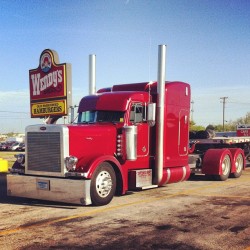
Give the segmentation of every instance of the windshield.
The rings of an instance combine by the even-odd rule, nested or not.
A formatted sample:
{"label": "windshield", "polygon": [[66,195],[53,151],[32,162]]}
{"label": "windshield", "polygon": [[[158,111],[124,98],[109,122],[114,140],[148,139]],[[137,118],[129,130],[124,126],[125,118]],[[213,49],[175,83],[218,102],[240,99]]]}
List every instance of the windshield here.
{"label": "windshield", "polygon": [[118,111],[88,111],[80,113],[79,114],[78,119],[78,123],[87,123],[104,122],[115,122],[115,123],[124,121],[124,113],[126,112]]}

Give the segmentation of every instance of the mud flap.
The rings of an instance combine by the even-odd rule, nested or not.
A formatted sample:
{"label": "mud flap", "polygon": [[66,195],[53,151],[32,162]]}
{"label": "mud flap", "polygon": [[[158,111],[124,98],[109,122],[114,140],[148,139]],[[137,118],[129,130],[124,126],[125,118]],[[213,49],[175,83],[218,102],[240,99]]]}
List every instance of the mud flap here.
{"label": "mud flap", "polygon": [[7,197],[7,183],[6,179],[7,173],[0,173],[0,202]]}

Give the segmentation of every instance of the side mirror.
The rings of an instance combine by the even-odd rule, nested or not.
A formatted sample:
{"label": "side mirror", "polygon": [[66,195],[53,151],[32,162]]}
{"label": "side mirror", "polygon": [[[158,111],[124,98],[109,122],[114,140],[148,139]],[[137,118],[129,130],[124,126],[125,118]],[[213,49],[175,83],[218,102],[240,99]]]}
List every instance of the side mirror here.
{"label": "side mirror", "polygon": [[156,111],[156,103],[150,103],[148,104],[147,117],[147,121],[149,125],[150,127],[151,125],[151,127],[155,125]]}

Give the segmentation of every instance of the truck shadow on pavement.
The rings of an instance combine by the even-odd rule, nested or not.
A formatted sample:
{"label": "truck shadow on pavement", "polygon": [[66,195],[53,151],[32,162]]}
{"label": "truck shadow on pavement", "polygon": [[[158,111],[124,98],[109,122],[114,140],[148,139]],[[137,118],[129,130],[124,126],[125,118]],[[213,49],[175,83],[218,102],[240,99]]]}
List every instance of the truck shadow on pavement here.
{"label": "truck shadow on pavement", "polygon": [[79,207],[81,207],[81,205],[72,204],[56,202],[40,200],[31,199],[27,198],[17,197],[13,197],[5,195],[0,194],[0,204],[6,204],[23,206],[23,205],[27,206],[38,207],[47,207],[64,209],[71,210],[76,209]]}
{"label": "truck shadow on pavement", "polygon": [[[7,174],[5,173],[0,173],[0,204],[22,205],[34,206],[45,207],[49,207],[67,209],[77,209],[78,207],[82,207],[82,205],[72,204],[60,202],[57,202],[49,201],[32,199],[19,197],[7,196]],[[213,177],[201,174],[197,174],[195,175],[191,175],[189,179],[186,181],[215,181]],[[249,172],[250,168],[250,164],[248,161],[246,167],[245,171]],[[131,195],[135,192],[131,191],[127,191],[126,195]],[[88,207],[92,207],[91,205]],[[244,170],[243,173],[244,175]]]}

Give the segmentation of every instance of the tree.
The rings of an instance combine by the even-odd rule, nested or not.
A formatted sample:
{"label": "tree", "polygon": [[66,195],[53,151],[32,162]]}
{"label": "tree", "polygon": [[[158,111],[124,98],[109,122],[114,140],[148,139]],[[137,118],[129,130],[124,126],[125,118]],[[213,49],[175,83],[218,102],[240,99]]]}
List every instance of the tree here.
{"label": "tree", "polygon": [[[229,121],[225,124],[224,125],[224,130],[222,124],[216,124],[208,125],[208,127],[211,126],[213,126],[215,131],[218,132],[236,131],[236,128],[238,124],[250,124],[250,112],[249,112],[243,117],[239,118],[234,121]],[[194,121],[190,121],[190,131],[194,131],[205,130],[205,127],[198,125],[196,125]]]}
{"label": "tree", "polygon": [[15,137],[16,133],[12,132],[5,134],[9,137]]}
{"label": "tree", "polygon": [[188,130],[193,131],[198,131],[205,130],[205,127],[200,125],[196,125],[194,121],[190,121],[190,129]]}
{"label": "tree", "polygon": [[250,124],[250,112],[248,112],[245,117],[238,118],[236,121],[236,124]]}

